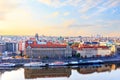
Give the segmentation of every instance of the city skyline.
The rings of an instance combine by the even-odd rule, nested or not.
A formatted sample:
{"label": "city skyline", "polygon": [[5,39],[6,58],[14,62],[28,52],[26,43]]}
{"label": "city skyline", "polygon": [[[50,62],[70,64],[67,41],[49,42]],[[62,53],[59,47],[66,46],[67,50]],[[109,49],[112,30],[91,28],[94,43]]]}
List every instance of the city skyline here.
{"label": "city skyline", "polygon": [[95,0],[97,1],[91,0],[46,0],[0,0],[0,35],[33,35],[36,33],[41,34],[39,35],[58,36],[78,36],[80,35],[85,36],[89,36],[97,34],[100,34],[106,36],[120,36],[120,31],[119,33],[120,27],[119,28],[120,22],[120,0],[106,0],[108,1],[102,0]]}

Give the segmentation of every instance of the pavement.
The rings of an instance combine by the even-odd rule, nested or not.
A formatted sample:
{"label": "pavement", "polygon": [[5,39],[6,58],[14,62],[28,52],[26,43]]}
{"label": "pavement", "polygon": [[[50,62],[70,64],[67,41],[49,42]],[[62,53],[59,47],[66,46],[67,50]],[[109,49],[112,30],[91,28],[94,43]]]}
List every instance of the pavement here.
{"label": "pavement", "polygon": [[54,59],[12,59],[0,60],[1,63],[5,62],[16,63],[21,63],[25,64],[23,63],[36,62],[43,62],[47,63],[57,61],[62,61],[66,62],[75,61],[83,60],[87,61],[92,60],[101,60],[105,62],[113,62],[117,61],[120,62],[120,54],[115,54],[117,55],[114,55],[110,57],[102,57],[88,58],[83,58],[85,59],[81,58],[83,59],[79,58],[73,58],[75,57],[69,58],[60,58],[56,59],[58,58]]}

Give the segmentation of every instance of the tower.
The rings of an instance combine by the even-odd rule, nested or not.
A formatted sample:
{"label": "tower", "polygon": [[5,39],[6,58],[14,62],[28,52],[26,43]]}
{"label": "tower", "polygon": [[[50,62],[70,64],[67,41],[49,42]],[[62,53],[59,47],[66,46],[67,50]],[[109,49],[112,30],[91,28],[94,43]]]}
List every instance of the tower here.
{"label": "tower", "polygon": [[39,41],[39,37],[37,32],[35,35],[36,40]]}

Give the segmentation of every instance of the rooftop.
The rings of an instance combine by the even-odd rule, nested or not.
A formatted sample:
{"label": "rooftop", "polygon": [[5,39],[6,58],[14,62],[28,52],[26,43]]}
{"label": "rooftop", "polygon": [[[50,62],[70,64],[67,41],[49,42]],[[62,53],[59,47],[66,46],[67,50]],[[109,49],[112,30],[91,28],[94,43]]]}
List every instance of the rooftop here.
{"label": "rooftop", "polygon": [[29,45],[31,48],[66,48],[67,44],[54,43],[50,42],[39,42],[39,43],[36,41],[30,41],[32,42],[26,41],[25,44],[26,49]]}

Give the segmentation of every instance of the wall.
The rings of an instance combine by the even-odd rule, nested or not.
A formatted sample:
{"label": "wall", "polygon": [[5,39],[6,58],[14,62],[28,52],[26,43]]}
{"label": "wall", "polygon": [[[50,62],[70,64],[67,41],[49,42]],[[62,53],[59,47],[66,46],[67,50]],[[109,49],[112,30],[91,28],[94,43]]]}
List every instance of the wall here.
{"label": "wall", "polygon": [[35,58],[39,58],[37,57],[42,58],[48,57],[51,58],[60,58],[65,57],[72,56],[72,49],[70,48],[33,48],[29,49],[31,48],[26,48],[26,54],[31,57],[31,56]]}

